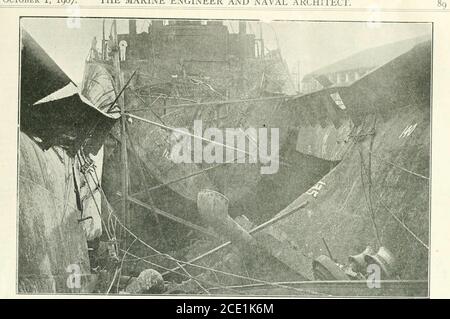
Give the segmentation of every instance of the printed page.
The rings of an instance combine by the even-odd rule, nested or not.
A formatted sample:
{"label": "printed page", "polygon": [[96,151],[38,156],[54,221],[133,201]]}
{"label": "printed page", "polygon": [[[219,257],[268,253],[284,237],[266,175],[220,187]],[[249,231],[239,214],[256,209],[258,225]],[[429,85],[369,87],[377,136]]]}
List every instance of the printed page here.
{"label": "printed page", "polygon": [[[448,138],[449,31],[450,4],[445,0],[415,1],[299,0],[6,0],[0,3],[2,46],[0,53],[3,114],[1,121],[0,190],[3,209],[0,236],[0,296],[7,298],[122,298],[251,297],[330,298],[449,298],[449,201]],[[180,303],[176,313],[205,315],[220,310]],[[269,302],[240,307],[240,313],[272,313]],[[222,311],[232,313],[238,309],[226,307]]]}

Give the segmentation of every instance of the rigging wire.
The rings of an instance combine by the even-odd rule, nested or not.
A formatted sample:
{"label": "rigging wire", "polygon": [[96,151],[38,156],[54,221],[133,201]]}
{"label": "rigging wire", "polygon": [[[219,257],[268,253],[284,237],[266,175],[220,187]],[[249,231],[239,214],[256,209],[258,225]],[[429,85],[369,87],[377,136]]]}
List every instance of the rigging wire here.
{"label": "rigging wire", "polygon": [[[364,182],[364,174],[370,174],[370,168],[367,168],[364,162],[362,152],[363,146],[367,150],[369,154],[375,156],[379,160],[412,175],[428,180],[430,178],[407,169],[397,164],[391,162],[387,160],[383,159],[378,155],[371,149],[373,145],[373,137],[369,148],[361,143],[359,143],[360,148],[359,150],[361,161],[361,178],[364,195],[371,211],[371,217],[374,228],[377,229],[374,219],[373,206],[369,204],[368,200],[371,199],[371,194],[372,192],[370,187],[368,196],[366,190],[366,186]],[[384,202],[380,201],[381,204],[388,213],[416,240],[424,247],[429,250],[429,246],[422,241],[417,235],[388,208]],[[376,230],[377,240],[381,246],[381,241],[379,238],[378,231]],[[358,137],[363,136],[358,134],[353,136],[355,143]],[[373,136],[373,132],[369,134],[363,134],[364,136],[369,135]],[[369,175],[369,183],[371,183]],[[380,197],[379,193],[375,192]],[[371,157],[368,158],[371,159]],[[369,196],[369,198],[366,197]]]}
{"label": "rigging wire", "polygon": [[130,195],[130,196],[135,197],[139,196],[145,193],[146,192],[150,192],[156,190],[160,188],[165,187],[178,182],[194,177],[198,175],[204,174],[209,171],[234,162],[239,159],[241,157],[237,157],[233,159],[204,169],[198,171],[167,182],[153,186],[143,191],[138,192]]}
{"label": "rigging wire", "polygon": [[175,215],[170,214],[155,207],[138,200],[130,196],[129,195],[128,200],[131,202],[137,205],[145,208],[151,212],[153,212],[163,216],[171,220],[179,223],[192,229],[194,229],[202,233],[210,236],[214,238],[218,238],[218,235],[215,233],[210,231],[204,227],[197,225],[179,217]]}
{"label": "rigging wire", "polygon": [[[244,150],[225,144],[196,135],[189,132],[184,131],[180,129],[170,127],[150,120],[134,115],[130,113],[126,113],[126,116],[142,121],[146,123],[151,124],[160,128],[166,130],[189,136],[206,142],[221,146],[225,148],[233,150],[242,153],[251,157],[254,155]],[[283,164],[285,163],[279,161],[275,159],[275,160],[268,158],[265,159],[280,162],[278,163]]]}
{"label": "rigging wire", "polygon": [[405,168],[399,165],[389,161],[381,158],[380,156],[369,150],[368,150],[371,154],[375,156],[377,159],[381,161],[399,169],[405,172],[410,174],[421,178],[426,180],[430,180],[430,178],[421,174],[415,172],[411,170]]}
{"label": "rigging wire", "polygon": [[[313,281],[299,281],[279,282],[280,284],[289,285],[320,285],[318,286],[334,285],[338,288],[349,287],[362,287],[367,288],[367,281],[365,280],[317,280]],[[379,282],[383,285],[395,286],[397,284],[403,285],[403,284],[414,287],[421,286],[428,286],[428,280],[383,280]],[[226,286],[226,288],[240,289],[253,288],[264,287],[264,284],[255,283],[257,284]],[[209,288],[209,290],[217,290],[222,288]]]}
{"label": "rigging wire", "polygon": [[[375,217],[373,210],[373,207],[371,201],[371,197],[372,189],[371,191],[370,168],[370,163],[369,166],[369,172],[367,172],[362,153],[362,149],[360,147],[361,167],[361,178],[363,186],[364,194],[368,202],[369,208],[371,212],[372,221],[376,232],[377,239],[381,246],[381,241],[380,241],[377,227],[374,219]],[[178,264],[181,263],[190,265],[184,261],[180,261],[168,255],[162,253],[147,244],[144,244],[144,242],[136,236],[118,220],[118,217],[112,214],[116,220],[119,224],[121,226],[135,238],[133,243],[138,240],[150,249],[154,250],[157,254],[162,256],[168,258],[174,261]],[[427,245],[420,240],[414,233],[387,208],[383,202],[381,203],[397,222],[398,222],[417,240],[424,246],[429,249]],[[380,158],[380,160],[413,175],[420,177],[424,179],[429,180],[429,178],[420,174],[414,172],[400,166],[396,164]],[[186,176],[182,177],[183,180],[189,178],[198,174],[200,174],[207,170],[226,164],[227,163],[223,163],[196,173]],[[368,191],[369,193],[367,196],[366,189],[366,185],[365,185],[363,173],[368,174],[369,183],[369,187]],[[207,269],[214,272],[222,272],[212,268],[200,266],[199,265],[191,264],[191,266]],[[226,274],[233,276],[239,276],[243,278],[249,278],[246,280],[257,280],[257,279],[249,277],[223,272]],[[155,186],[159,188],[169,184],[170,183],[174,183],[182,179],[176,179],[178,180],[173,181],[163,184]],[[373,153],[369,148],[369,154],[373,155]],[[137,117],[127,114],[127,115],[131,117],[138,118]],[[161,125],[157,125],[157,123],[150,123],[161,127]],[[198,138],[200,138],[192,134],[191,136]],[[274,285],[277,283],[269,283],[268,284]],[[102,194],[106,197],[102,189]],[[172,129],[167,127],[164,129]],[[220,144],[223,146],[227,147],[226,145]],[[188,272],[184,269],[183,267],[183,271]],[[290,287],[282,287],[285,288],[292,288]],[[208,142],[214,142],[213,140]],[[234,150],[242,151],[238,149]],[[108,208],[110,206],[108,202]],[[98,207],[96,203],[97,209],[98,211]],[[92,190],[90,189],[90,190],[92,194]],[[133,254],[128,254],[131,256]],[[189,273],[186,274],[189,276]],[[88,183],[89,189],[90,187]],[[216,143],[219,144],[221,143]],[[123,258],[122,261],[123,263]],[[160,267],[162,266],[157,266]],[[100,188],[100,184],[99,185]],[[94,199],[95,202],[95,198]]]}
{"label": "rigging wire", "polygon": [[304,290],[272,283],[270,282],[254,278],[240,275],[208,267],[190,263],[190,262],[179,260],[165,253],[161,252],[147,243],[141,239],[135,234],[126,226],[122,223],[120,219],[113,213],[112,215],[117,221],[120,226],[131,236],[139,241],[143,245],[161,256],[176,263],[180,263],[184,265],[187,265],[201,269],[214,272],[236,278],[243,279],[255,282],[263,283],[268,285],[295,290],[295,291],[304,293],[307,292],[311,294],[321,294],[316,292]]}
{"label": "rigging wire", "polygon": [[[360,163],[360,169],[361,181],[365,199],[369,209],[369,214],[377,241],[380,246],[382,246],[382,242],[380,237],[378,228],[376,222],[376,218],[375,213],[373,208],[372,197],[372,192],[371,169],[371,157],[369,152],[369,158],[368,163],[369,167],[367,171],[364,163],[364,159],[363,155],[362,146],[363,141],[360,138],[358,134],[355,138],[355,141],[358,142],[359,147]],[[363,135],[370,135],[370,146],[369,151],[373,146],[373,142],[375,134],[376,128],[376,119],[375,117],[371,129],[369,133]],[[364,172],[366,176],[368,181],[368,186],[367,188],[364,179]]]}
{"label": "rigging wire", "polygon": [[[91,190],[91,195],[95,203],[100,217],[105,228],[106,233],[109,240],[114,239],[115,241],[116,237],[116,234],[115,227],[112,226],[110,216],[109,214],[108,218],[108,225],[106,225],[101,217],[101,210],[99,210],[99,206],[96,201],[94,195],[93,197],[92,192]],[[95,163],[94,166],[92,170],[90,169],[86,170],[91,178],[97,186],[97,189],[101,192],[103,192],[103,189],[102,189],[100,181],[95,168]],[[86,156],[83,149],[80,150],[81,156],[77,153],[78,158],[80,162],[80,165],[86,165],[87,161]],[[89,185],[87,181],[88,181],[87,177],[84,172],[83,174],[84,176],[88,185]],[[106,195],[103,193],[103,194],[106,199]],[[81,159],[85,159],[82,162]],[[94,174],[93,176],[92,172],[93,170]]]}
{"label": "rigging wire", "polygon": [[[193,276],[189,274],[182,273],[175,271],[163,266],[153,262],[146,260],[145,257],[141,257],[137,256],[132,253],[128,252],[128,253],[131,257],[135,258],[136,261],[141,261],[148,264],[161,269],[165,270],[192,280],[197,281],[212,287],[216,287],[222,289],[228,290],[232,292],[239,292],[231,288],[228,288],[224,286],[220,285],[220,283],[216,282],[212,282]],[[122,248],[121,251],[123,251]]]}
{"label": "rigging wire", "polygon": [[109,108],[106,112],[107,113],[115,113],[117,112],[112,112],[112,109],[116,107],[116,103],[122,95],[126,89],[137,72],[137,70],[135,70],[124,85],[116,96],[112,103],[111,101]]}
{"label": "rigging wire", "polygon": [[[96,170],[94,166],[94,169],[88,171],[91,177],[94,181],[99,187],[98,188],[101,193],[101,194],[105,200],[106,204],[109,205],[109,203],[104,192],[102,187]],[[108,217],[107,224],[109,228],[109,232],[112,234],[112,238],[116,239],[116,226],[113,222],[111,218],[111,215],[112,207],[108,207]],[[83,149],[81,149],[82,158],[86,158],[86,156]],[[92,171],[94,172],[94,176],[92,175]],[[108,231],[108,227],[106,230]]]}
{"label": "rigging wire", "polygon": [[[165,125],[166,124],[158,114],[154,111],[152,107],[158,100],[162,95],[161,93],[152,103],[151,105],[146,108],[151,111],[154,116],[157,117],[157,118],[161,123]],[[131,90],[133,94],[137,97],[142,104],[143,106],[147,106],[145,101],[135,90]]]}
{"label": "rigging wire", "polygon": [[[200,288],[202,290],[207,294],[210,295],[210,293],[206,288],[202,286],[200,282],[195,279],[193,279],[195,282]],[[190,277],[192,277],[186,269],[179,263],[176,264],[180,267],[180,269],[183,271]]]}
{"label": "rigging wire", "polygon": [[[370,185],[369,186],[369,200],[372,196],[370,173],[370,166],[368,169],[364,163],[362,152],[362,148],[365,147],[369,154],[369,166],[371,162],[372,155],[378,159],[383,162],[391,165],[405,172],[424,179],[429,180],[429,178],[423,175],[416,173],[401,166],[384,159],[379,156],[372,150],[374,141],[373,134],[368,134],[373,136],[372,137],[370,145],[370,148],[366,146],[359,142],[360,149],[359,149],[361,160],[361,177],[364,194],[367,201],[366,188],[364,182],[363,173],[365,173],[368,177]],[[423,242],[416,234],[389,209],[383,201],[380,201],[380,203],[384,208],[404,229],[416,240],[424,247],[429,250],[428,245]],[[374,219],[373,208],[371,208],[372,221],[376,229],[376,225]],[[381,242],[380,240],[377,231],[377,239],[381,246]],[[381,198],[380,194],[376,191],[375,193]],[[356,140],[359,135],[355,135],[355,142]],[[373,131],[375,128],[375,121],[374,123]]]}
{"label": "rigging wire", "polygon": [[[212,273],[217,273],[230,276],[230,277],[234,277],[266,285],[271,286],[288,289],[303,293],[308,293],[312,295],[321,295],[323,294],[313,291],[309,291],[304,289],[300,289],[276,283],[245,276],[232,273],[205,266],[190,264],[186,262],[180,260],[176,260],[177,263],[181,263],[187,265],[196,267],[204,270],[214,272]],[[166,270],[170,272],[174,272],[178,274],[184,275],[174,270],[166,268],[162,266],[143,259],[141,259],[143,262],[151,264],[154,266],[159,267]],[[131,256],[135,258],[140,258],[130,253],[127,253]],[[161,256],[169,256],[170,258],[174,258],[170,256],[162,253],[161,252]],[[225,286],[220,288],[226,288]]]}
{"label": "rigging wire", "polygon": [[[130,142],[130,145],[136,157],[138,157],[138,169],[141,175],[142,181],[144,185],[144,186],[147,190],[147,180],[146,176],[144,172],[144,168],[138,154],[134,145],[134,143],[131,138],[128,126],[126,126],[125,130],[127,135]],[[159,218],[157,214],[153,212],[153,215],[156,221],[159,234],[163,242],[166,243],[166,240],[163,232],[162,229]],[[147,196],[150,203],[153,207],[153,201],[151,195],[150,197],[150,192],[147,191]]]}
{"label": "rigging wire", "polygon": [[[271,219],[257,226],[249,231],[249,235],[251,235],[261,230],[274,224],[280,220],[285,218],[289,216],[308,205],[308,201],[306,201],[297,206],[292,208],[286,212],[282,213]],[[190,260],[189,263],[193,263],[198,261],[224,248],[230,245],[232,241],[228,241]],[[303,254],[306,257],[305,255]]]}
{"label": "rigging wire", "polygon": [[[129,253],[129,250],[134,243],[138,238],[138,237],[131,233],[127,228],[123,227],[126,230],[131,234],[133,235],[134,239],[132,243],[128,248],[125,254],[122,258],[122,260],[120,268],[116,268],[114,274],[113,279],[106,293],[108,294],[112,288],[116,278],[119,273],[121,273],[122,266],[124,258],[128,252],[129,256],[133,254]],[[100,185],[101,184],[98,184],[101,191],[107,203],[107,206],[110,213],[110,216],[114,216],[117,222],[118,219],[116,215],[112,215],[112,210],[113,210],[106,197],[106,195]],[[180,267],[181,268],[187,273],[188,272],[183,269],[183,266],[182,266],[177,263]],[[157,255],[161,255],[162,254],[158,251]],[[91,178],[94,179],[92,175],[91,174]],[[111,239],[109,235],[108,237],[110,239]],[[140,239],[138,240],[141,242],[142,242]],[[122,252],[123,250],[119,248]],[[120,275],[119,277],[119,282],[120,280]]]}
{"label": "rigging wire", "polygon": [[[86,185],[87,185],[93,201],[95,205],[97,212],[103,224],[105,223],[101,217],[101,210],[96,200],[88,179],[86,174],[80,168],[80,171],[84,177],[86,181]],[[111,237],[107,228],[104,224],[106,233],[109,241],[110,239],[111,241]],[[76,154],[80,163],[81,166],[82,164],[82,162],[81,157],[78,152],[77,154]],[[95,184],[95,180],[93,178],[93,180]],[[99,187],[100,187],[99,183],[98,186]]]}
{"label": "rigging wire", "polygon": [[[176,259],[169,255],[160,252],[140,239],[133,233],[124,225],[120,221],[117,216],[112,213],[112,215],[116,220],[121,227],[123,228],[135,238],[133,242],[137,240],[143,244],[148,248],[160,255],[173,261],[180,265],[181,264],[188,265],[210,271],[224,274],[230,276],[248,280],[261,283],[262,284],[266,284],[265,281],[254,278],[247,276],[243,276],[223,271],[208,267],[197,265],[182,261]],[[383,205],[397,222],[398,222],[417,240],[425,247],[428,249],[428,246],[421,241],[412,231],[393,214],[389,211],[387,207],[382,203]],[[281,286],[276,283],[267,282],[268,285],[275,286]],[[363,170],[367,169],[366,168],[363,162],[361,162]],[[99,186],[100,188],[106,199],[106,196],[101,188],[100,183]],[[280,287],[285,288],[292,289],[292,287]],[[188,272],[186,276],[190,276]],[[133,256],[132,253],[128,255]],[[114,276],[117,276],[116,272]],[[303,289],[301,292],[305,292]],[[92,194],[92,190],[90,189],[90,190]],[[364,171],[366,174],[368,173]],[[110,205],[107,206],[110,207]]]}
{"label": "rigging wire", "polygon": [[[215,106],[223,104],[236,104],[250,102],[258,102],[274,100],[282,100],[293,99],[300,96],[298,95],[294,95],[290,96],[284,95],[274,96],[254,98],[241,99],[225,100],[212,101],[200,102],[181,104],[174,104],[163,106],[158,106],[158,108],[167,109],[190,108],[194,108],[200,106]],[[119,111],[111,111],[110,114],[119,113]],[[142,109],[135,109],[132,111],[139,111]],[[141,110],[149,110],[145,108]]]}
{"label": "rigging wire", "polygon": [[422,241],[407,225],[403,222],[387,207],[385,203],[380,201],[381,204],[385,209],[401,226],[412,236],[424,247],[428,250],[429,250],[429,246]]}
{"label": "rigging wire", "polygon": [[360,169],[361,181],[365,199],[367,205],[369,209],[369,215],[371,219],[372,225],[374,229],[374,233],[378,242],[379,246],[382,246],[382,244],[379,233],[375,218],[375,214],[373,208],[371,197],[371,192],[367,193],[367,189],[365,184],[364,177],[365,170],[363,169],[364,165],[364,162],[362,152],[360,147],[359,153],[360,155]]}
{"label": "rigging wire", "polygon": [[[124,260],[125,258],[136,241],[136,239],[135,238],[124,253],[121,260],[119,270],[119,274],[117,286],[116,293],[119,293],[120,280],[121,274],[122,276],[122,271]],[[111,284],[111,288],[114,281],[114,279]]]}
{"label": "rigging wire", "polygon": [[[422,241],[414,232],[391,211],[383,201],[379,201],[379,202],[384,208],[400,225],[415,239],[423,246],[427,249],[429,250],[429,246]],[[362,169],[363,167],[364,172],[366,172],[366,168],[367,169],[363,163]],[[380,194],[377,192],[375,193],[381,198]]]}

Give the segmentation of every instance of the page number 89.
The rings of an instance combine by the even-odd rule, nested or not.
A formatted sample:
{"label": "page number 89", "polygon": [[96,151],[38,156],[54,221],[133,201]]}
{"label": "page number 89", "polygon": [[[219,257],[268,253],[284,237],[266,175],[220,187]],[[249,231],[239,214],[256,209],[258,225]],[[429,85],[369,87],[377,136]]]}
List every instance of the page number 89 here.
{"label": "page number 89", "polygon": [[447,7],[447,2],[444,0],[437,0],[437,5],[439,8],[446,9]]}

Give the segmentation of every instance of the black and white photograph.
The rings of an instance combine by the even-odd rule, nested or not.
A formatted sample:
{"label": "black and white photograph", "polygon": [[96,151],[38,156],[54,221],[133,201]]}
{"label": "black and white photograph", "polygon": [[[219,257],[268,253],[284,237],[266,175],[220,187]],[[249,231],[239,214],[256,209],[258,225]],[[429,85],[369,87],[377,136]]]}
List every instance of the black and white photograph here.
{"label": "black and white photograph", "polygon": [[48,16],[20,17],[19,61],[8,61],[17,64],[19,80],[17,167],[17,232],[16,291],[17,295],[182,296],[221,297],[263,296],[325,298],[335,297],[418,298],[429,297],[432,79],[433,51],[433,23],[385,21],[240,20],[198,19]]}

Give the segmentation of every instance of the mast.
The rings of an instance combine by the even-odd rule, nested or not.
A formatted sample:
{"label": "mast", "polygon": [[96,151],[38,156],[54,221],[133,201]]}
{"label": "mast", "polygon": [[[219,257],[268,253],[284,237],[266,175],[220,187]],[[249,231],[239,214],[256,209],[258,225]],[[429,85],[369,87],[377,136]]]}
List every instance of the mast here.
{"label": "mast", "polygon": [[261,58],[264,59],[265,51],[265,49],[263,35],[262,25],[260,21],[259,24],[259,28],[260,46],[261,54]]}
{"label": "mast", "polygon": [[[128,164],[127,151],[126,128],[126,121],[124,99],[124,94],[120,94],[117,101],[120,108],[121,120],[120,118],[121,126],[121,163],[122,161],[121,180],[122,194],[123,194],[121,202],[122,204],[122,212],[126,225],[130,225],[130,218],[128,208]],[[115,19],[112,26],[113,58],[113,64],[116,75],[116,89],[119,93],[124,83],[123,74],[120,67],[120,59],[118,42],[117,29],[117,22]]]}
{"label": "mast", "polygon": [[106,60],[105,43],[105,19],[103,19],[102,24],[102,43],[101,50],[102,58],[101,58],[103,61]]}

